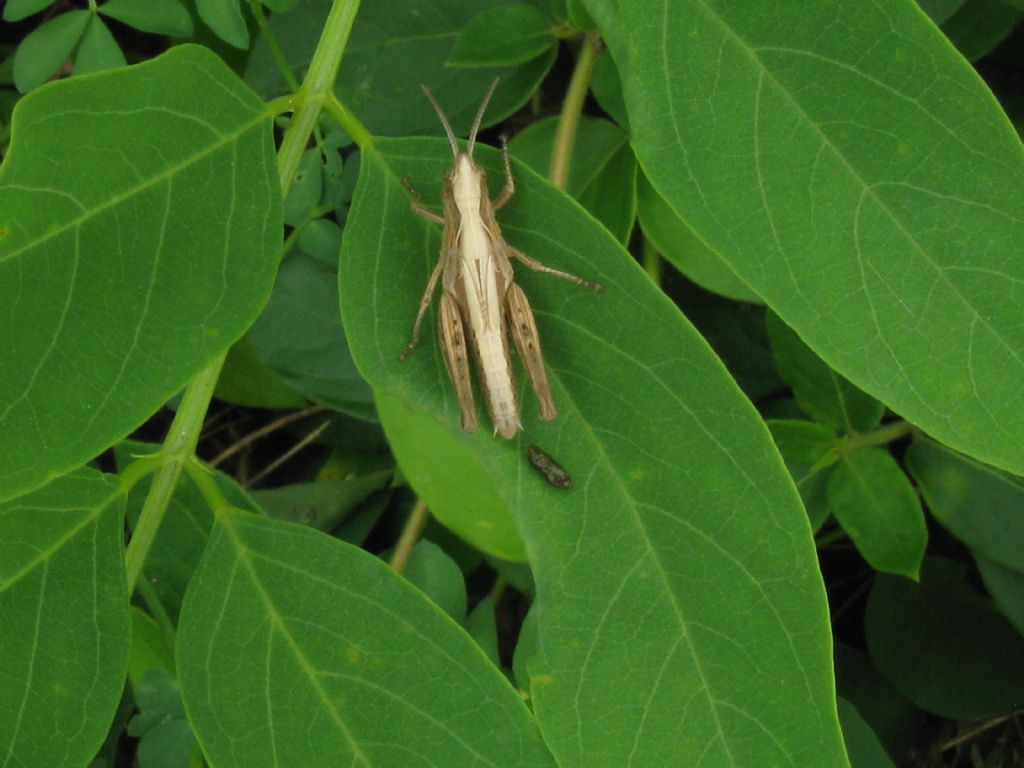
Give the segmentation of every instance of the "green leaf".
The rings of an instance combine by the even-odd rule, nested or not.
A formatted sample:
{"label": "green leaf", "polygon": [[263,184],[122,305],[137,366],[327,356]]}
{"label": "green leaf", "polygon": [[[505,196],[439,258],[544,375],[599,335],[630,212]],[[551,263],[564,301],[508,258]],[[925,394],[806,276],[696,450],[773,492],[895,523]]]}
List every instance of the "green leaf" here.
{"label": "green leaf", "polygon": [[405,477],[441,523],[483,552],[511,561],[524,561],[526,557],[508,504],[494,488],[486,469],[469,447],[446,439],[449,429],[432,415],[410,407],[399,398],[377,393],[377,410],[388,437],[388,441]]}
{"label": "green leaf", "polygon": [[93,15],[90,19],[78,49],[75,61],[74,74],[81,75],[126,66],[127,62],[121,49],[108,28],[99,15]]}
{"label": "green leaf", "polygon": [[55,0],[7,0],[3,10],[3,20],[10,22],[19,21],[53,4]]}
{"label": "green leaf", "polygon": [[1006,617],[1023,636],[1024,634],[1024,563],[1015,569],[1003,565],[974,552],[974,558],[986,587]]}
{"label": "green leaf", "polygon": [[140,713],[128,723],[127,734],[140,739],[136,756],[140,768],[183,768],[187,765],[195,743],[183,709],[178,685],[172,673],[165,669],[158,668],[149,671],[139,688],[137,696]]}
{"label": "green leaf", "polygon": [[147,672],[154,669],[174,670],[174,661],[171,648],[167,643],[167,639],[153,619],[134,605],[131,609],[131,644],[128,662],[128,680],[137,700],[139,695],[139,688]]}
{"label": "green leaf", "polygon": [[878,671],[865,651],[837,641],[835,645],[837,686],[840,697],[853,703],[862,717],[870,726],[890,754],[906,754],[918,744],[934,737],[934,732],[926,714],[919,709],[904,696]]}
{"label": "green leaf", "polygon": [[1024,517],[1020,514],[1024,503],[1024,479],[982,464],[931,440],[919,439],[907,450],[906,465],[917,482],[932,515],[955,536],[966,543],[974,552],[1011,568],[1021,569],[1024,565]]}
{"label": "green leaf", "polygon": [[0,293],[10,299],[0,334],[4,360],[0,394],[0,497],[12,497],[87,461],[136,427],[242,335],[270,294],[281,238],[280,197],[270,122],[264,106],[208,49],[181,45],[145,64],[54,84],[21,100],[15,112],[12,144],[0,173]]}
{"label": "green leaf", "polygon": [[[582,116],[578,126],[565,190],[607,227],[610,232],[622,243],[628,243],[636,212],[636,163],[628,144],[628,137],[610,122]],[[549,175],[558,119],[553,117],[532,124],[513,138],[509,145],[512,154],[542,176]]]}
{"label": "green leaf", "polygon": [[802,410],[815,419],[845,432],[867,431],[878,425],[884,413],[884,405],[866,394],[837,373],[818,357],[785,322],[770,311],[767,316],[767,325],[777,369],[784,380],[793,388],[794,394]]}
{"label": "green leaf", "polygon": [[[867,4],[855,0],[787,5],[768,0],[709,5],[701,0],[585,0],[620,68],[633,145],[643,172],[673,209],[830,367],[942,442],[1003,468],[1024,474],[1024,359],[1019,342],[1024,313],[1018,287],[1024,282],[1024,195],[1024,156],[1019,139],[987,86],[911,2]],[[688,41],[685,55],[666,55],[665,41]]]}
{"label": "green leaf", "polygon": [[236,48],[245,49],[249,48],[249,32],[244,18],[241,12],[239,0],[196,0],[196,7],[201,19],[220,38]]}
{"label": "green leaf", "polygon": [[838,712],[844,735],[844,739],[852,768],[895,768],[894,764],[886,753],[868,724],[863,719],[855,707],[844,699],[838,699]]}
{"label": "green leaf", "polygon": [[839,444],[835,431],[825,425],[803,420],[767,420],[767,424],[777,447],[784,458],[792,459],[808,466],[814,466],[821,462],[823,467],[832,464],[838,457]]}
{"label": "green leaf", "polygon": [[920,585],[900,577],[879,574],[869,597],[865,617],[865,633],[869,651],[877,667],[903,693],[921,708],[944,717],[962,720],[981,720],[1018,709],[1024,689],[1024,639],[984,598],[969,591],[963,566],[938,557],[925,560]]}
{"label": "green leaf", "polygon": [[267,514],[278,519],[302,524],[324,531],[330,531],[345,519],[365,499],[372,493],[384,487],[392,474],[389,470],[362,476],[355,476],[331,480],[320,479],[316,482],[294,484],[253,492],[252,497]]}
{"label": "green leaf", "polygon": [[290,226],[296,226],[305,221],[313,207],[319,202],[321,194],[323,166],[319,149],[313,147],[304,153],[294,177],[293,182],[284,201],[284,223]]}
{"label": "green leaf", "polygon": [[193,32],[193,21],[188,11],[179,0],[109,0],[98,7],[99,12],[141,31],[175,37],[190,37]]}
{"label": "green leaf", "polygon": [[551,22],[535,8],[523,3],[511,3],[482,12],[471,19],[458,33],[452,53],[447,62],[448,66],[459,68],[491,67],[522,64],[539,56],[557,43]]}
{"label": "green leaf", "polygon": [[[805,515],[761,419],[701,338],[611,236],[568,197],[518,163],[513,166],[518,193],[498,217],[507,241],[553,266],[602,282],[600,295],[518,266],[515,275],[530,297],[542,337],[558,420],[540,423],[535,401],[520,378],[524,433],[510,442],[494,438],[485,416],[476,434],[461,433],[457,408],[432,332],[403,364],[396,358],[408,339],[417,304],[439,251],[439,228],[412,215],[400,180],[407,176],[432,205],[451,153],[441,140],[378,140],[364,158],[345,232],[339,278],[343,316],[357,365],[380,395],[382,422],[393,440],[397,428],[406,431],[404,448],[393,442],[403,472],[436,460],[432,492],[448,492],[454,503],[466,469],[514,514],[536,577],[541,652],[531,667],[531,693],[544,736],[561,766],[684,765],[726,762],[758,764],[843,765],[843,748],[835,714],[825,601]],[[526,464],[524,453],[528,443],[538,444],[574,472],[575,487],[569,492],[553,489]],[[500,153],[477,145],[475,158],[500,185]],[[434,504],[410,472],[411,484],[433,509]],[[388,397],[405,405],[383,405]]]}
{"label": "green leaf", "polygon": [[230,403],[252,407],[274,409],[301,408],[308,404],[307,400],[262,361],[246,335],[230,348],[216,386],[215,397]]}
{"label": "green leaf", "polygon": [[465,621],[465,628],[467,632],[477,643],[491,662],[497,667],[501,667],[499,653],[497,627],[494,606],[489,596],[480,601],[474,609],[470,612]]}
{"label": "green leaf", "polygon": [[582,4],[580,0],[567,0],[566,4],[566,8],[568,20],[574,29],[584,31],[594,30],[596,26],[593,20]]}
{"label": "green leaf", "polygon": [[881,448],[864,447],[848,452],[830,474],[827,489],[829,503],[833,514],[867,562],[877,570],[917,578],[927,542],[927,529],[919,500],[907,477],[889,453]]}
{"label": "green leaf", "polygon": [[434,543],[424,539],[417,543],[410,555],[402,575],[414,585],[456,622],[460,624],[465,620],[467,607],[466,585],[460,569],[453,559]]}
{"label": "green leaf", "polygon": [[681,219],[653,188],[648,180],[641,174],[637,182],[638,198],[637,212],[644,234],[656,248],[659,253],[691,280],[707,290],[733,299],[761,304],[759,297],[741,281],[726,263],[716,253],[706,246],[687,224]]}
{"label": "green leaf", "polygon": [[[89,12],[80,10],[67,12],[47,21],[27,35],[18,46],[14,56],[13,73],[15,83],[19,91],[24,93],[34,89],[46,82],[66,61],[82,36],[90,17]],[[12,141],[12,151],[15,146]]]}
{"label": "green leaf", "polygon": [[929,17],[935,24],[940,25],[950,17],[969,0],[917,0],[918,5]]}
{"label": "green leaf", "polygon": [[311,399],[362,419],[375,420],[370,388],[356,369],[349,355],[347,338],[339,316],[335,271],[300,253],[291,253],[281,265],[273,293],[262,314],[250,330],[248,337],[258,356],[290,385]]}
{"label": "green leaf", "polygon": [[[666,270],[663,283],[665,290],[678,306],[686,308],[685,314],[711,346],[744,392],[755,403],[766,399],[773,400],[785,385],[776,371],[765,325],[765,308],[759,305],[728,300],[702,289],[690,281],[677,278],[674,270]],[[795,405],[792,416],[798,415]]]}
{"label": "green leaf", "polygon": [[328,219],[316,219],[303,228],[298,237],[297,244],[302,251],[326,266],[336,270],[341,249],[342,235],[342,229],[335,223]]}
{"label": "green leaf", "polygon": [[101,747],[120,699],[124,684],[129,646],[129,615],[123,556],[123,501],[117,479],[83,468],[17,500],[0,505],[0,690],[0,750],[6,765],[31,766],[85,765]]}
{"label": "green leaf", "polygon": [[620,125],[627,133],[629,129],[629,120],[623,96],[621,83],[618,71],[610,54],[606,50],[600,52],[595,62],[591,80],[591,90],[600,107]]}
{"label": "green leaf", "polygon": [[[445,108],[454,131],[460,136],[468,132],[483,95],[496,75],[502,79],[485,116],[484,126],[494,124],[521,107],[536,89],[554,60],[555,49],[516,68],[456,69],[445,66],[459,32],[477,13],[506,4],[505,0],[476,0],[470,4],[460,0],[375,0],[360,6],[334,88],[339,97],[375,136],[426,132],[444,135],[437,117],[418,84],[426,84]],[[308,66],[333,0],[305,0],[289,12],[272,15],[269,24],[294,72],[303,72]],[[255,42],[245,78],[259,94],[267,98],[291,92],[262,36]]]}
{"label": "green leaf", "polygon": [[942,30],[965,58],[974,61],[986,55],[1011,34],[1024,15],[1021,8],[1016,8],[1010,3],[999,0],[967,0],[953,15],[942,23]]}
{"label": "green leaf", "polygon": [[524,704],[472,640],[434,604],[375,557],[315,531],[232,511],[219,518],[201,565],[190,587],[179,625],[177,653],[182,691],[191,722],[209,762],[223,768],[267,765],[282,754],[291,764],[314,768],[343,764],[393,766],[549,766],[553,764]]}

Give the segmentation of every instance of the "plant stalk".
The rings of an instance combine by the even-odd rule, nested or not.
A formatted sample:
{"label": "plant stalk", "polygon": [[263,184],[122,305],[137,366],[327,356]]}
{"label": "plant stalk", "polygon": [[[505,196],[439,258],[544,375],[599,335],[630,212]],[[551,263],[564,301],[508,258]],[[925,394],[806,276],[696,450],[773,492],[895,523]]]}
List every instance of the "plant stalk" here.
{"label": "plant stalk", "polygon": [[600,49],[600,38],[595,31],[584,35],[583,45],[569,85],[560,115],[552,156],[549,177],[553,185],[564,190],[567,182],[572,152],[584,101],[589,88],[594,65]]}

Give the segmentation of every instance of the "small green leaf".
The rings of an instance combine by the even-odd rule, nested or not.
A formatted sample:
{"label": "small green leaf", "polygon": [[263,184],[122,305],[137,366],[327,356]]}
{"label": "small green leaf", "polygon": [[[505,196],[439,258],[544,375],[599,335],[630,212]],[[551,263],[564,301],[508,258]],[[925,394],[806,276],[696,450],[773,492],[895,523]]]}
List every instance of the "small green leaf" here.
{"label": "small green leaf", "polygon": [[966,4],[969,0],[917,0],[918,5],[929,17],[936,25],[940,25],[955,13],[959,9]]}
{"label": "small green leaf", "polygon": [[494,606],[490,598],[484,598],[469,614],[464,622],[467,633],[473,638],[496,667],[501,667],[499,653],[497,627]]}
{"label": "small green leaf", "polygon": [[36,88],[48,80],[66,61],[82,36],[91,15],[88,11],[80,10],[67,12],[47,21],[27,35],[18,46],[14,56],[13,73],[15,83],[19,91],[24,93]]}
{"label": "small green leaf", "polygon": [[402,575],[420,590],[454,620],[460,624],[465,620],[467,605],[466,585],[458,565],[439,547],[431,541],[425,539],[418,542],[410,554]]}
{"label": "small green leaf", "polygon": [[237,342],[230,348],[216,386],[215,397],[230,403],[251,407],[273,409],[301,408],[308,404],[307,399],[285,382],[283,378],[264,363],[255,351],[247,335]]}
{"label": "small green leaf", "polygon": [[139,689],[147,672],[154,669],[174,670],[174,662],[172,648],[168,646],[168,639],[153,619],[134,605],[131,609],[131,646],[128,664],[128,679],[137,700],[139,695]]}
{"label": "small green leaf", "polygon": [[917,578],[927,542],[927,529],[919,500],[906,475],[888,452],[880,448],[866,447],[849,452],[830,474],[827,490],[830,507],[835,517],[870,565],[878,570]]}
{"label": "small green leaf", "polygon": [[866,605],[865,632],[869,653],[881,672],[905,695],[924,710],[956,720],[982,720],[1018,709],[1024,689],[1024,639],[984,597],[971,592],[963,566],[940,558],[929,558],[924,563],[920,585],[902,577],[879,574]]}
{"label": "small green leaf", "polygon": [[109,0],[98,8],[99,12],[141,31],[175,37],[190,37],[193,32],[193,21],[187,9],[179,0]]}
{"label": "small green leaf", "polygon": [[895,768],[895,765],[887,754],[869,725],[862,718],[854,705],[841,698],[837,702],[839,716],[844,735],[844,739],[852,768]]}
{"label": "small green leaf", "polygon": [[568,0],[566,7],[568,19],[573,28],[577,30],[586,31],[594,30],[596,26],[593,20],[580,0]]}
{"label": "small green leaf", "polygon": [[10,297],[0,335],[4,368],[0,388],[0,497],[14,496],[86,462],[133,430],[243,334],[270,294],[281,242],[280,185],[274,159],[271,122],[264,106],[209,49],[178,45],[157,58],[139,65],[55,83],[22,99],[15,110],[10,150],[0,171],[0,295]]}
{"label": "small green leaf", "polygon": [[[628,137],[610,122],[582,116],[578,126],[565,190],[603,223],[620,242],[627,243],[632,230],[636,211],[636,163],[628,144]],[[516,135],[509,144],[511,153],[543,177],[549,174],[558,122],[557,118],[552,117],[534,123]]]}
{"label": "small green leaf", "polygon": [[298,246],[305,253],[323,265],[336,269],[340,253],[342,238],[342,229],[334,222],[328,219],[317,219],[303,228],[298,237]]}
{"label": "small green leaf", "polygon": [[523,561],[526,557],[508,506],[496,491],[472,450],[447,438],[449,429],[430,414],[412,409],[398,398],[379,393],[376,400],[378,412],[392,450],[405,476],[440,522],[483,552],[508,560]]}
{"label": "small green leaf", "polygon": [[220,38],[236,48],[245,49],[249,47],[249,32],[244,18],[242,14],[239,0],[196,0],[196,7],[202,21]]}
{"label": "small green leaf", "polygon": [[591,90],[598,103],[604,111],[618,123],[620,127],[628,132],[629,128],[628,112],[623,97],[622,88],[618,71],[610,54],[605,50],[600,53],[595,62],[591,80]]}
{"label": "small green leaf", "polygon": [[7,0],[3,12],[3,20],[10,22],[19,21],[53,4],[55,0]]}
{"label": "small green leaf", "polygon": [[1002,0],[968,0],[955,11],[957,12],[941,23],[942,30],[965,58],[969,61],[976,61],[993,50],[996,46],[1011,34],[1024,15],[1023,9]]}
{"label": "small green leaf", "polygon": [[321,195],[323,166],[319,149],[311,148],[304,153],[294,177],[284,202],[284,223],[290,226],[296,226],[306,220],[312,208],[319,202]]}
{"label": "small green leaf", "polygon": [[1024,562],[1020,563],[1017,568],[1011,568],[989,559],[975,552],[973,556],[986,587],[1001,609],[1003,613],[1022,635],[1024,635]]}
{"label": "small green leaf", "polygon": [[832,466],[838,458],[840,444],[832,430],[822,425],[801,420],[768,420],[767,423],[777,446],[784,459],[788,470],[801,496],[813,532],[817,533],[832,514],[827,495],[827,485]]}
{"label": "small green leaf", "polygon": [[833,370],[812,351],[789,326],[784,323],[774,312],[768,312],[767,325],[777,369],[784,380],[793,388],[795,397],[803,410],[814,419],[844,432],[866,431],[877,425],[884,413],[884,405],[859,389]]}
{"label": "small green leaf", "polygon": [[644,175],[640,174],[637,185],[638,201],[637,211],[644,234],[654,245],[659,253],[691,280],[707,290],[726,297],[746,302],[761,303],[759,298],[730,268],[717,254],[705,245],[693,231],[668,205],[654,189]]}
{"label": "small green leaf", "polygon": [[219,517],[203,560],[190,586],[179,624],[177,654],[181,685],[190,720],[209,762],[222,768],[247,768],[267,764],[268,755],[286,755],[289,764],[308,768],[334,768],[339,765],[478,767],[484,765],[547,768],[554,766],[531,715],[506,680],[468,635],[419,591],[372,555],[310,529],[231,511]]}
{"label": "small green leaf", "polygon": [[552,32],[552,24],[535,7],[521,3],[513,3],[482,12],[473,18],[460,30],[447,64],[452,67],[467,68],[502,66],[522,64],[536,58],[554,45],[557,41]]}
{"label": "small green leaf", "polygon": [[355,476],[331,480],[320,479],[316,482],[294,484],[253,492],[253,498],[271,517],[312,527],[322,531],[330,531],[345,519],[365,499],[372,493],[382,488],[392,476],[390,470],[362,476]]}
{"label": "small green leaf", "polygon": [[1024,516],[1020,513],[1024,506],[1024,479],[976,461],[932,440],[919,439],[907,450],[906,461],[933,516],[955,536],[966,543],[974,552],[1011,568],[1021,569],[1024,564]]}
{"label": "small green leaf", "polygon": [[348,351],[348,345],[339,314],[335,271],[300,253],[292,253],[281,264],[272,296],[248,334],[249,341],[259,357],[291,386],[311,399],[361,419],[375,420],[371,390],[356,369]]}
{"label": "small green leaf", "polygon": [[784,458],[792,459],[808,466],[822,465],[827,466],[835,462],[838,457],[838,439],[833,429],[822,424],[803,420],[768,420],[767,423],[777,447]]}
{"label": "small green leaf", "polygon": [[172,673],[166,669],[156,668],[148,672],[137,692],[137,702],[141,712],[128,723],[127,734],[140,739],[136,756],[140,768],[187,768],[194,744],[194,739],[183,709],[179,687]]}
{"label": "small green leaf", "polygon": [[108,28],[99,15],[93,15],[90,20],[77,51],[75,61],[74,74],[79,75],[126,66],[127,62],[120,47]]}
{"label": "small green leaf", "polygon": [[31,766],[85,765],[101,747],[123,691],[129,648],[129,616],[124,561],[123,498],[116,478],[83,468],[17,500],[0,506],[0,681],[0,750],[6,765]]}

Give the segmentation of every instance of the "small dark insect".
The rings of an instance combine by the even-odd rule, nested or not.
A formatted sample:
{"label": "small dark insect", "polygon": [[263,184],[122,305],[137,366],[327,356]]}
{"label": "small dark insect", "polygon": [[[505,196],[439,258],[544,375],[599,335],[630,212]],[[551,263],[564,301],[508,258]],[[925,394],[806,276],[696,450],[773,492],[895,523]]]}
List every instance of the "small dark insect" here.
{"label": "small dark insect", "polygon": [[560,489],[568,489],[572,487],[572,479],[568,472],[547,453],[535,445],[530,445],[527,450],[527,456],[530,463],[547,481],[551,485]]}

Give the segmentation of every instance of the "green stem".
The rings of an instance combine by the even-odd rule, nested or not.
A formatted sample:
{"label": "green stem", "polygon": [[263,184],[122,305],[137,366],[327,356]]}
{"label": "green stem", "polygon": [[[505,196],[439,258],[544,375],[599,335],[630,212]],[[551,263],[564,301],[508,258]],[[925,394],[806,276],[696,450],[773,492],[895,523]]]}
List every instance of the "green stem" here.
{"label": "green stem", "polygon": [[644,237],[642,245],[642,264],[645,271],[655,285],[661,287],[661,259],[659,254],[652,242],[648,239]]}
{"label": "green stem", "polygon": [[393,553],[390,564],[395,573],[401,573],[405,566],[412,551],[420,537],[429,517],[429,511],[426,504],[418,498]]}
{"label": "green stem", "polygon": [[897,421],[880,427],[870,432],[861,434],[857,433],[850,434],[846,439],[843,446],[843,452],[848,453],[857,448],[863,447],[884,445],[899,439],[911,433],[914,429],[913,425],[905,421]]}
{"label": "green stem", "polygon": [[261,0],[249,0],[249,7],[262,36],[267,44],[271,54],[275,61],[288,87],[292,93],[298,92],[300,86],[287,61],[286,57],[270,27],[266,16],[263,10]]}
{"label": "green stem", "polygon": [[178,481],[184,462],[191,459],[197,444],[207,409],[226,355],[217,358],[188,385],[161,451],[162,463],[154,478],[126,551],[126,566],[129,591],[134,591],[143,567]]}
{"label": "green stem", "polygon": [[333,92],[324,106],[362,150],[368,150],[372,144],[373,137],[357,117],[344,106]]}
{"label": "green stem", "polygon": [[560,189],[565,189],[574,142],[584,101],[589,88],[592,72],[600,46],[600,38],[594,31],[585,35],[582,48],[567,91],[560,116],[552,157],[549,175],[552,184]]}
{"label": "green stem", "polygon": [[325,23],[322,33],[305,78],[297,95],[298,107],[286,131],[278,152],[278,166],[282,189],[286,193],[290,186],[324,105],[329,102],[337,72],[359,7],[359,0],[335,0]]}

